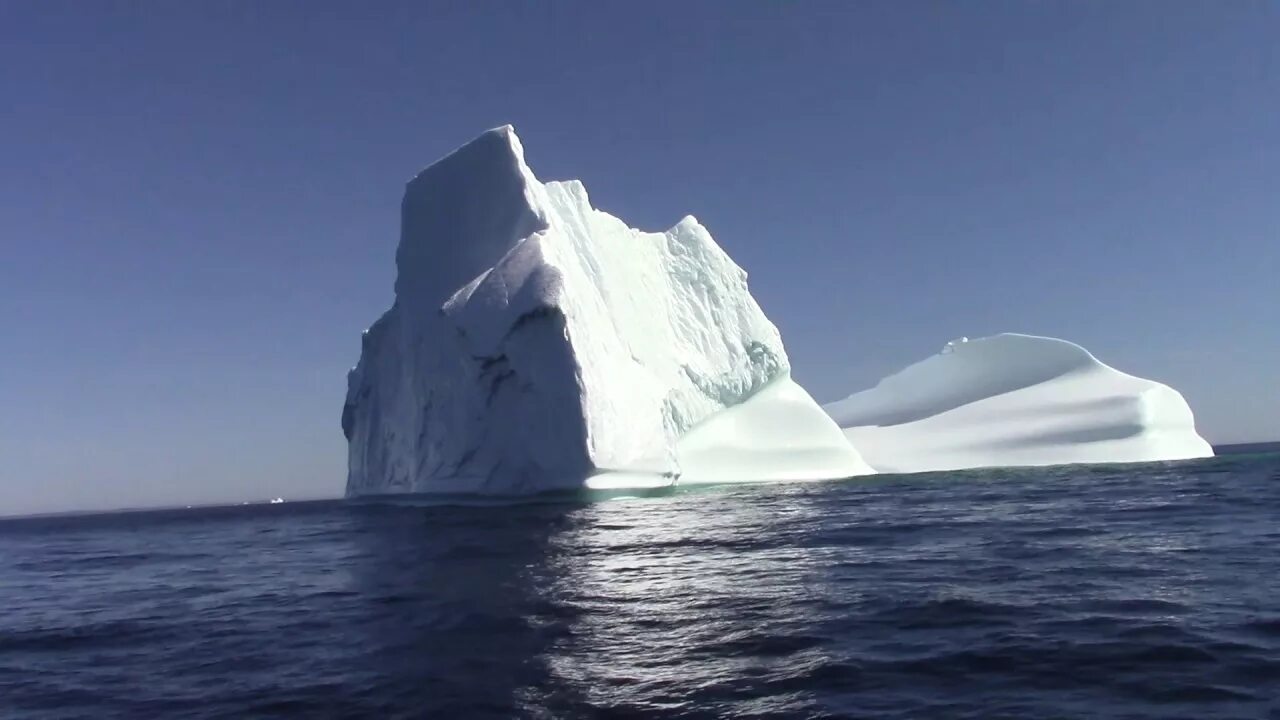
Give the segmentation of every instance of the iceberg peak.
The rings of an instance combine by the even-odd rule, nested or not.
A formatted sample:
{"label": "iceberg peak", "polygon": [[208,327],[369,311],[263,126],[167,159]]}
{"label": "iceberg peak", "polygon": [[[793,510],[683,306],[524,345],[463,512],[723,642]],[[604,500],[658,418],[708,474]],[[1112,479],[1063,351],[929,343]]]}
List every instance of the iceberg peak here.
{"label": "iceberg peak", "polygon": [[691,215],[663,233],[641,232],[593,206],[580,181],[541,183],[527,165],[515,130],[507,125],[484,133],[423,170],[406,186],[397,259],[396,303],[365,333],[360,361],[350,373],[341,424],[348,441],[348,493],[461,492],[517,493],[625,482],[670,482],[834,478],[871,472],[834,423],[791,377],[780,335],[748,291],[745,274]]}
{"label": "iceberg peak", "polygon": [[407,184],[401,207],[401,235],[396,254],[397,274],[395,289],[397,300],[413,304],[436,305],[485,269],[493,265],[520,240],[547,228],[546,199],[540,183],[526,164],[522,145],[512,126],[507,125],[487,131],[423,170]]}

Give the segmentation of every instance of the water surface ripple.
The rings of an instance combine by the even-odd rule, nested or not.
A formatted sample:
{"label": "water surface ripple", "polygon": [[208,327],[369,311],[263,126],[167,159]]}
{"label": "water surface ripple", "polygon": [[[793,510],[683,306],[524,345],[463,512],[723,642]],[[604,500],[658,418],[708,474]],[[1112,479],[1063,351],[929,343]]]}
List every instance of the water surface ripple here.
{"label": "water surface ripple", "polygon": [[703,488],[638,498],[550,498],[529,502],[315,503],[0,521],[0,718],[188,717],[691,718],[1280,718],[1280,455],[1150,465],[945,473],[805,484]]}

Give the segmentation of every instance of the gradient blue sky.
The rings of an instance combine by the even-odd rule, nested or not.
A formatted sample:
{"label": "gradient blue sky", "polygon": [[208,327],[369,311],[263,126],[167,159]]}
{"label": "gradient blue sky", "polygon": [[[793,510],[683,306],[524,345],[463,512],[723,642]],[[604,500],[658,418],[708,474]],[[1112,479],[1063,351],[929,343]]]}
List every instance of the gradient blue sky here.
{"label": "gradient blue sky", "polygon": [[347,3],[293,2],[9,2],[0,14],[0,513],[339,494],[345,478],[345,445],[338,425],[347,369],[358,357],[360,332],[390,303],[400,192],[414,172],[486,128],[513,122],[542,179],[582,178],[597,205],[643,228],[660,229],[695,213],[750,275],[753,292],[783,333],[799,379],[822,401],[836,399],[936,350],[954,336],[1019,331],[1068,337],[1121,369],[1170,383],[1186,394],[1211,442],[1280,438],[1280,5],[1270,2],[551,2]]}

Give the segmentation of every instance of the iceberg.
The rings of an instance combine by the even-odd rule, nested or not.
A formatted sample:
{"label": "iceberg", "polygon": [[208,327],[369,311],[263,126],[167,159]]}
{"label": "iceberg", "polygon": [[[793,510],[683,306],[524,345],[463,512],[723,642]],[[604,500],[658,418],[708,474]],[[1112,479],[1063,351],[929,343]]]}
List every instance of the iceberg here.
{"label": "iceberg", "polygon": [[1063,340],[1020,334],[1002,334],[973,340],[962,338],[948,343],[941,352],[880,381],[879,385],[823,407],[871,466],[881,472],[919,472],[980,467],[1157,461],[1209,457],[1214,451],[1196,432],[1191,408],[1177,391],[1160,383],[1128,375],[1103,364],[1081,346]]}
{"label": "iceberg", "polygon": [[485,133],[424,170],[407,185],[402,204],[394,305],[364,333],[360,361],[350,372],[341,425],[348,442],[348,495],[435,492],[527,493],[558,489],[702,482],[839,478],[873,472],[811,396],[792,381],[780,334],[748,292],[747,276],[691,215],[661,234],[638,231],[592,205],[580,181],[541,183],[529,168],[517,133],[509,125]]}

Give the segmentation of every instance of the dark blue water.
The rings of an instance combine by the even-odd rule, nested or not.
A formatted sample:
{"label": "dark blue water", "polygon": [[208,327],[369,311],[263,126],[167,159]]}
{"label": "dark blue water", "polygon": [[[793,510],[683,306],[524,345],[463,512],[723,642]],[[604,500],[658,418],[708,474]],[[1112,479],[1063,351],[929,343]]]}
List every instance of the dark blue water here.
{"label": "dark blue water", "polygon": [[0,717],[482,717],[1219,718],[1280,718],[1280,456],[1246,454],[1193,463],[937,474],[812,484],[720,487],[635,499],[559,500],[512,505],[353,505],[340,502],[0,521]]}

